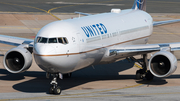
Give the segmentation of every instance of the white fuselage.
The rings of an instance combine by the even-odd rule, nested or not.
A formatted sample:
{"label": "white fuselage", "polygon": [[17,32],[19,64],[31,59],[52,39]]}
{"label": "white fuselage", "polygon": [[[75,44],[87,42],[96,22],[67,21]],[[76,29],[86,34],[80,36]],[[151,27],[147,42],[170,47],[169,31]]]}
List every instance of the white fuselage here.
{"label": "white fuselage", "polygon": [[[35,60],[39,67],[47,72],[54,73],[68,73],[92,65],[99,64],[103,64],[115,62],[117,59],[124,58],[135,54],[123,54],[116,56],[109,56],[109,49],[112,49],[114,47],[123,47],[126,45],[142,44],[146,44],[150,35],[152,34],[153,27],[152,26],[152,17],[147,13],[140,10],[136,10],[130,9],[128,10],[123,10],[119,13],[105,13],[94,15],[71,19],[60,21],[56,21],[49,24],[43,27],[38,33],[35,39],[34,48],[34,52],[33,50]],[[60,43],[48,43],[48,38],[67,38],[68,42],[64,44]],[[35,42],[40,37],[47,38],[47,42],[43,43]]]}

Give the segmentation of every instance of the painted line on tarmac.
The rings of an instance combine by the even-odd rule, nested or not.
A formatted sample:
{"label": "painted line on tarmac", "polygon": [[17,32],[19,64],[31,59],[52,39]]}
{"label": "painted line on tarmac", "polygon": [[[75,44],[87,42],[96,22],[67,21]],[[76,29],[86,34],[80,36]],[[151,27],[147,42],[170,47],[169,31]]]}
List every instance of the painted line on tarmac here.
{"label": "painted line on tarmac", "polygon": [[16,4],[8,3],[0,2],[1,4],[12,5],[25,7],[30,8],[36,9],[47,13],[59,20],[61,20],[61,19],[49,12],[43,9],[31,6],[23,5]]}
{"label": "painted line on tarmac", "polygon": [[67,5],[69,6],[65,6],[55,7],[48,10],[47,13],[59,20],[62,20],[60,19],[51,13],[51,11],[57,9],[65,7],[69,7],[74,6],[76,5]]}
{"label": "painted line on tarmac", "polygon": [[[78,4],[79,3],[75,4],[64,6],[55,7],[48,10],[47,13],[52,14],[51,11],[54,10],[65,7],[77,6],[86,4],[88,3],[80,3]],[[94,2],[97,3],[103,3],[108,2],[119,1],[123,1],[121,0],[109,0],[111,1],[99,2]]]}
{"label": "painted line on tarmac", "polygon": [[[65,7],[75,6],[87,4],[89,3],[76,4],[65,6],[55,7],[48,10],[46,10],[39,8],[31,6],[24,5],[14,4],[10,3],[0,2],[1,4],[12,5],[25,7],[30,8],[36,9],[44,12],[51,15],[52,16],[58,20],[62,20],[50,12],[53,10]],[[120,1],[124,1],[122,0],[108,0],[110,1],[98,2],[94,2],[97,3],[102,3],[109,2]],[[28,12],[23,12],[26,13]]]}
{"label": "painted line on tarmac", "polygon": [[14,4],[10,3],[0,2],[1,4],[12,5],[25,7],[30,8],[36,9],[44,12],[48,12],[46,10],[35,7],[31,6],[24,5]]}

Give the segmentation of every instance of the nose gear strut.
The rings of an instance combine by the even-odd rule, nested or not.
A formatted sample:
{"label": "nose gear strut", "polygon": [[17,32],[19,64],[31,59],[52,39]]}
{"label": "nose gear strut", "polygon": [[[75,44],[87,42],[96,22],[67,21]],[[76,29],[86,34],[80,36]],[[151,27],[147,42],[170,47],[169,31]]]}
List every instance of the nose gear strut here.
{"label": "nose gear strut", "polygon": [[[63,79],[62,74],[61,74],[55,73],[57,74],[51,74],[52,77],[53,75],[53,79],[50,84],[51,84],[51,86],[49,90],[50,95],[51,94],[55,94],[57,95],[61,94],[61,88],[62,87],[58,86],[57,79],[58,77],[62,79],[62,77]],[[46,75],[50,76],[48,72]]]}

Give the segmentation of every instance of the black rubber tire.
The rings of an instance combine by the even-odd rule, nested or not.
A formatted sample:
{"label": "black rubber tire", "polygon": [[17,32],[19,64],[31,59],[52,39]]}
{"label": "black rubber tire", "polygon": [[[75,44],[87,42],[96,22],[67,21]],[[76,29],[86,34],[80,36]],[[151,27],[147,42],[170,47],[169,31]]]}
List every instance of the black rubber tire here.
{"label": "black rubber tire", "polygon": [[143,71],[144,70],[137,70],[136,73],[136,80],[138,80],[142,79]]}
{"label": "black rubber tire", "polygon": [[66,73],[68,74],[63,74],[63,78],[71,78],[72,73]]}
{"label": "black rubber tire", "polygon": [[61,94],[61,89],[58,85],[54,90],[54,94],[59,95]]}
{"label": "black rubber tire", "polygon": [[149,80],[153,80],[154,76],[149,70],[148,70],[145,76],[146,79]]}
{"label": "black rubber tire", "polygon": [[136,73],[136,80],[140,80],[141,78],[141,74],[140,73]]}
{"label": "black rubber tire", "polygon": [[54,87],[52,85],[49,90],[49,94],[54,94]]}

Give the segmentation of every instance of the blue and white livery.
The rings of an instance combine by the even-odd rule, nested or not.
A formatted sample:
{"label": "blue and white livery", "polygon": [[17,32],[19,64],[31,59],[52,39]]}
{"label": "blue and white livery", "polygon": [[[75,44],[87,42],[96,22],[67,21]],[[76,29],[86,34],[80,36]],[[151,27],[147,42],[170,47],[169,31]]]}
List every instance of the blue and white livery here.
{"label": "blue and white livery", "polygon": [[[48,24],[41,29],[36,36],[35,40],[31,40],[27,39],[0,35],[0,43],[8,44],[13,45],[17,47],[10,50],[5,54],[3,62],[4,66],[9,72],[14,73],[20,73],[25,71],[31,66],[33,58],[32,53],[37,64],[37,65],[47,73],[47,78],[51,74],[53,78],[50,89],[50,93],[56,94],[60,94],[61,90],[59,86],[57,86],[57,77],[63,78],[63,75],[70,76],[72,72],[84,68],[88,66],[99,64],[105,64],[112,63],[118,60],[126,58],[127,59],[132,59],[138,62],[142,65],[142,69],[138,70],[136,73],[136,78],[141,80],[144,76],[148,80],[152,80],[154,76],[159,77],[168,77],[176,70],[177,66],[177,61],[176,57],[172,54],[173,51],[180,50],[180,42],[174,43],[151,44],[147,44],[149,38],[153,31],[153,26],[156,26],[164,24],[172,23],[180,21],[180,19],[166,21],[154,22],[152,18],[146,11],[146,0],[135,0],[134,4],[132,9],[123,10],[119,9],[112,9],[111,12],[94,15],[89,14],[85,13],[77,12],[76,13],[87,15],[87,16],[79,18],[63,20],[64,21],[56,21]],[[143,55],[142,61],[139,61],[132,56],[137,55]],[[153,52],[157,52],[151,56],[150,60],[147,59],[147,54]],[[148,67],[150,71],[146,71]]]}

